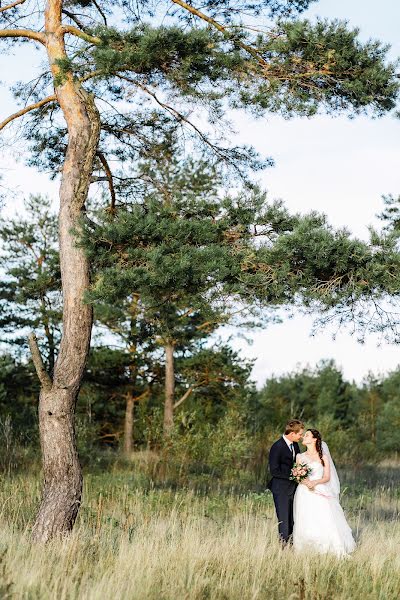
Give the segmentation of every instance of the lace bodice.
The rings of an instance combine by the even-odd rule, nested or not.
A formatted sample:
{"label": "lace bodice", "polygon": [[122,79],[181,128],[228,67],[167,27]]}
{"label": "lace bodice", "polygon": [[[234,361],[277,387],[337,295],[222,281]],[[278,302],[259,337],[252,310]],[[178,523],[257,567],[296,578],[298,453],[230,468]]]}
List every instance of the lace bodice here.
{"label": "lace bodice", "polygon": [[301,463],[305,463],[309,465],[312,469],[310,476],[309,474],[309,479],[312,480],[321,479],[323,476],[324,468],[319,459],[312,462],[305,452],[298,455],[298,459]]}

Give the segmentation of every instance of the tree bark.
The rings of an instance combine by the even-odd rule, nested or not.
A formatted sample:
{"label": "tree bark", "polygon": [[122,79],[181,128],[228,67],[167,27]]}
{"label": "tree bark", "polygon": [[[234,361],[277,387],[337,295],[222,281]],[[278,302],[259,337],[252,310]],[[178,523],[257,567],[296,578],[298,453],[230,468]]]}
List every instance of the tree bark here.
{"label": "tree bark", "polygon": [[174,358],[174,343],[168,342],[165,347],[165,395],[163,428],[164,436],[167,437],[171,434],[174,423],[174,413],[175,385]]}
{"label": "tree bark", "polygon": [[51,375],[54,371],[55,357],[55,344],[53,331],[51,327],[48,313],[45,305],[44,298],[42,298],[41,303],[42,320],[44,325],[45,336],[47,340],[48,350],[48,370]]}
{"label": "tree bark", "polygon": [[92,325],[92,308],[84,302],[84,294],[89,285],[89,264],[83,250],[77,247],[73,230],[79,230],[90,183],[100,130],[99,114],[92,98],[73,77],[71,73],[61,73],[58,61],[66,58],[64,42],[64,32],[61,25],[62,0],[47,0],[45,22],[46,49],[55,85],[56,94],[68,127],[68,145],[62,173],[60,192],[59,228],[60,258],[63,298],[63,333],[51,388],[41,390],[39,402],[39,425],[43,462],[44,484],[42,499],[33,530],[34,540],[43,542],[72,529],[81,503],[82,483],[82,474],[77,452],[74,425],[75,406],[89,349]]}
{"label": "tree bark", "polygon": [[128,393],[126,397],[125,417],[124,430],[124,453],[128,456],[132,453],[133,445],[133,426],[134,418],[133,420],[134,402],[134,398],[132,394]]}
{"label": "tree bark", "polygon": [[[133,294],[128,310],[130,317],[130,338],[129,351],[131,358],[131,362],[129,367],[131,392],[130,390],[126,396],[125,418],[124,427],[124,452],[126,456],[130,455],[133,449],[133,435],[134,407],[135,399],[132,391],[135,387],[137,376],[137,343],[138,339],[137,322],[139,303],[139,297],[137,294]],[[112,198],[111,209],[113,213],[115,206],[115,202]]]}

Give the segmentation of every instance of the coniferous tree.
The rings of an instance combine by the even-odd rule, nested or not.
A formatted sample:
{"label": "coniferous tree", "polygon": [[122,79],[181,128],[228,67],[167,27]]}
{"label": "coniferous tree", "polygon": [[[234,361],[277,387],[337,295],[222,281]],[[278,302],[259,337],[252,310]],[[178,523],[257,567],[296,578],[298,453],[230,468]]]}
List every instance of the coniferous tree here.
{"label": "coniferous tree", "polygon": [[[98,367],[94,364],[99,361],[100,355],[104,355],[103,359],[105,374],[111,369],[120,373],[120,378],[118,386],[113,386],[112,395],[123,399],[125,404],[123,433],[124,447],[125,454],[129,455],[133,449],[134,417],[135,406],[149,397],[153,383],[159,379],[160,373],[159,364],[156,356],[157,346],[153,328],[150,322],[144,318],[143,309],[138,294],[128,294],[117,303],[97,302],[95,306],[95,318],[97,323],[105,326],[107,331],[111,333],[117,348],[111,350],[104,346],[94,346],[91,359],[89,363],[86,379],[98,382]],[[112,353],[111,365],[107,365],[109,361],[109,353]]]}
{"label": "coniferous tree", "polygon": [[53,371],[58,343],[60,338],[61,306],[59,258],[57,244],[57,219],[51,209],[50,199],[40,196],[31,196],[24,204],[24,216],[0,220],[1,263],[3,275],[0,285],[0,324],[2,331],[1,341],[22,354],[26,354],[28,334],[33,330],[40,334],[39,345],[44,356],[46,367],[49,372]]}
{"label": "coniferous tree", "polygon": [[211,346],[205,345],[200,346],[195,352],[180,356],[177,361],[177,388],[185,390],[176,404],[176,408],[186,402],[188,411],[193,410],[199,420],[203,423],[214,425],[224,416],[230,407],[238,407],[244,414],[244,401],[246,394],[252,387],[251,372],[253,361],[242,359],[239,354],[226,344],[215,343]]}
{"label": "coniferous tree", "polygon": [[[30,445],[37,447],[38,440],[37,431],[37,402],[38,384],[32,364],[20,361],[15,356],[5,353],[0,355],[0,418],[3,424],[8,419],[13,432],[14,441],[24,445]],[[0,464],[3,462],[0,458]]]}
{"label": "coniferous tree", "polygon": [[221,324],[228,322],[238,296],[236,287],[227,285],[237,274],[241,251],[239,238],[245,238],[246,221],[240,222],[240,213],[253,216],[261,201],[254,196],[253,207],[237,204],[227,197],[222,204],[218,198],[217,173],[204,162],[195,163],[190,159],[181,163],[174,157],[160,157],[156,164],[148,161],[141,168],[148,181],[146,193],[142,199],[114,215],[98,213],[98,224],[93,232],[93,221],[87,229],[85,243],[97,273],[90,297],[95,301],[124,302],[127,294],[136,293],[144,319],[153,330],[153,334],[165,351],[165,382],[164,429],[166,436],[172,430],[174,407],[180,406],[191,391],[192,385],[179,400],[175,400],[175,354],[192,348]]}
{"label": "coniferous tree", "polygon": [[322,361],[313,369],[308,367],[295,372],[269,378],[264,387],[258,394],[259,405],[256,413],[258,427],[262,428],[269,425],[278,426],[293,414],[297,414],[308,423],[315,423],[322,417],[329,417],[338,422],[343,428],[351,424],[355,416],[353,403],[354,395],[351,385],[345,380],[341,371],[336,366],[333,361]]}
{"label": "coniferous tree", "polygon": [[[266,195],[257,189],[243,191],[235,196],[223,195],[218,188],[218,171],[201,162],[195,163],[190,159],[181,162],[173,147],[167,158],[148,160],[141,165],[141,176],[147,180],[146,193],[114,214],[102,211],[86,226],[81,240],[96,271],[89,297],[92,302],[107,302],[114,305],[125,302],[127,294],[137,294],[145,320],[150,324],[154,335],[165,350],[165,381],[164,430],[167,435],[172,430],[174,410],[192,393],[192,384],[179,400],[175,399],[175,354],[190,349],[221,325],[230,322],[235,312],[248,317],[247,326],[267,321],[277,306],[299,304],[330,309],[338,304],[344,305],[351,295],[354,303],[364,296],[386,290],[388,286],[388,265],[395,269],[398,254],[383,249],[378,253],[364,242],[352,239],[347,231],[334,231],[323,216],[313,214],[304,216],[290,215],[280,203],[268,203]],[[344,401],[340,411],[348,411]]]}

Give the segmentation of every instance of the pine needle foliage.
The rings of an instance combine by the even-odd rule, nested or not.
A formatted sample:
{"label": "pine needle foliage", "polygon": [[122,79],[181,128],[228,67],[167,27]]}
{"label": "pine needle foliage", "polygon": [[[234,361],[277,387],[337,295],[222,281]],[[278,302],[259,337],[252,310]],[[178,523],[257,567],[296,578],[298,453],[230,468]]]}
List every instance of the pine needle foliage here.
{"label": "pine needle foliage", "polygon": [[1,265],[3,276],[0,285],[0,324],[2,331],[1,341],[16,351],[26,352],[27,347],[27,332],[33,329],[38,332],[40,345],[43,349],[50,371],[54,365],[56,345],[60,336],[61,306],[61,281],[57,243],[57,220],[51,208],[51,203],[48,198],[37,195],[24,200],[25,218],[18,216],[9,219],[1,218],[0,223]]}
{"label": "pine needle foliage", "polygon": [[[223,0],[210,0],[202,3],[201,9],[180,0],[99,2],[74,1],[62,6],[65,26],[74,28],[67,47],[67,55],[59,63],[61,79],[69,71],[95,96],[101,115],[102,133],[93,181],[106,190],[113,184],[117,201],[123,201],[135,186],[137,163],[146,155],[153,138],[175,128],[181,144],[192,152],[194,145],[209,156],[207,160],[225,164],[230,172],[249,181],[252,171],[272,164],[270,159],[260,158],[252,147],[236,146],[228,126],[231,107],[260,117],[272,112],[288,117],[296,115],[312,116],[319,111],[335,114],[344,112],[352,116],[365,112],[378,116],[394,108],[398,94],[397,63],[388,61],[387,46],[377,41],[360,42],[358,31],[342,21],[308,20],[300,17],[312,2],[308,0],[266,0],[258,2]],[[65,157],[66,130],[56,101],[27,112],[24,133],[30,141],[28,163],[57,175]],[[53,93],[53,81],[45,68],[26,83],[18,82],[13,87],[16,101],[23,106]],[[33,12],[28,2],[15,11],[15,26],[29,18],[33,28],[43,29],[43,11]],[[6,24],[8,12],[0,13],[0,21]],[[18,39],[6,38],[1,43],[18,43]],[[111,173],[105,173],[105,158]]]}

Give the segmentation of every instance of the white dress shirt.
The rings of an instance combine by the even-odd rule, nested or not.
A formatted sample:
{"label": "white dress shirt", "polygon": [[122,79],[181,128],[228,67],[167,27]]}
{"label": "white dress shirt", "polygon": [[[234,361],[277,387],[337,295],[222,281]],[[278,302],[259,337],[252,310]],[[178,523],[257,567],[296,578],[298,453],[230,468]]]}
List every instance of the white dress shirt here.
{"label": "white dress shirt", "polygon": [[292,452],[293,458],[294,460],[295,458],[295,454],[294,443],[292,442],[283,434],[283,436],[282,436],[284,440],[288,446],[290,451]]}

